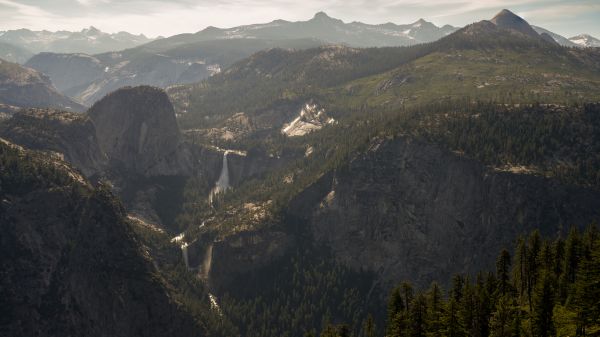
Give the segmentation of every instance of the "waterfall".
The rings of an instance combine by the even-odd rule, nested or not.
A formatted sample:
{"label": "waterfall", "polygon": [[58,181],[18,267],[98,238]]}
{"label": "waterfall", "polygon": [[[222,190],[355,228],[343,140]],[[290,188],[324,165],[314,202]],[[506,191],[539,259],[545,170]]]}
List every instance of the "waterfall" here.
{"label": "waterfall", "polygon": [[187,243],[183,243],[181,246],[182,254],[186,268],[189,270],[190,268],[189,263],[188,248],[189,244]]}
{"label": "waterfall", "polygon": [[227,158],[228,156],[229,151],[225,151],[223,157],[223,161],[221,173],[219,178],[216,184],[216,188],[220,191],[224,191],[230,187],[229,182],[228,160]]}
{"label": "waterfall", "polygon": [[223,316],[222,312],[217,301],[217,297],[211,293],[208,294],[210,300],[211,308],[211,309],[216,311],[220,316]]}
{"label": "waterfall", "polygon": [[211,191],[209,197],[209,202],[212,206],[214,197],[230,188],[229,179],[228,162],[227,158],[229,151],[225,151],[223,156],[223,160],[222,169],[219,177],[214,187]]}
{"label": "waterfall", "polygon": [[210,244],[207,248],[204,258],[202,268],[202,275],[201,275],[204,280],[208,280],[212,261],[212,258],[213,244]]}

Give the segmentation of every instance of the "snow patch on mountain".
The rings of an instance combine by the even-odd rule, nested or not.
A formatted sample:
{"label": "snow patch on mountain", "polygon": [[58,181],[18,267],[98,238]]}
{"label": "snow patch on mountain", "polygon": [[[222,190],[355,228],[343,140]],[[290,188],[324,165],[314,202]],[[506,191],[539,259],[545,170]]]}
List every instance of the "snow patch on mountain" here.
{"label": "snow patch on mountain", "polygon": [[315,103],[306,103],[300,111],[299,116],[289,123],[284,125],[281,131],[284,134],[290,137],[299,136],[303,136],[309,133],[320,129],[329,124],[334,124],[335,120],[327,116],[324,109],[320,108]]}
{"label": "snow patch on mountain", "polygon": [[586,34],[582,34],[569,38],[570,41],[582,47],[600,47],[600,40],[590,35]]}

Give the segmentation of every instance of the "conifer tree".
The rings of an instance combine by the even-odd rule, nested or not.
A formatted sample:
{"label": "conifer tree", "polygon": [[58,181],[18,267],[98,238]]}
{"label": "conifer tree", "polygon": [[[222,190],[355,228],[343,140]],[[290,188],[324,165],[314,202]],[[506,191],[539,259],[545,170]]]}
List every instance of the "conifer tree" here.
{"label": "conifer tree", "polygon": [[362,336],[365,337],[375,337],[376,326],[372,315],[370,314],[369,314],[363,324],[362,331],[363,331]]}
{"label": "conifer tree", "polygon": [[513,305],[512,299],[510,295],[502,295],[499,299],[494,312],[490,320],[490,337],[513,337],[514,333],[514,327],[515,313],[516,309]]}
{"label": "conifer tree", "polygon": [[[579,270],[575,284],[575,291],[572,305],[575,309],[577,321],[577,335],[584,336],[587,334],[587,328],[593,324],[600,325],[600,249],[596,248],[590,254],[588,258],[584,259]],[[600,241],[596,239],[595,241]]]}
{"label": "conifer tree", "polygon": [[410,319],[410,337],[425,337],[427,330],[427,302],[426,298],[423,294],[419,293],[413,300],[410,306],[409,321]]}
{"label": "conifer tree", "polygon": [[443,323],[444,332],[444,336],[451,337],[463,337],[466,335],[460,321],[459,310],[459,303],[451,296],[447,303],[445,311],[442,319]]}
{"label": "conifer tree", "polygon": [[444,335],[442,330],[443,324],[442,320],[443,318],[443,301],[441,289],[437,283],[433,282],[430,287],[427,293],[428,309],[428,331],[427,335],[430,337],[436,337]]}
{"label": "conifer tree", "polygon": [[531,313],[532,319],[531,325],[533,334],[536,337],[547,337],[555,335],[555,331],[553,319],[554,301],[554,288],[552,284],[552,279],[545,271],[540,277],[539,283],[536,285],[535,292],[532,299],[533,309]]}

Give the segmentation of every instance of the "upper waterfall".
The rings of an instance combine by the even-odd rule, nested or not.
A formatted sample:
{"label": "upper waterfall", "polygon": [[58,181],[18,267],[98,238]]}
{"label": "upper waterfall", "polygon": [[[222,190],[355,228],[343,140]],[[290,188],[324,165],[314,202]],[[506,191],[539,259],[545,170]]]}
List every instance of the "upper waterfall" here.
{"label": "upper waterfall", "polygon": [[209,203],[212,205],[214,197],[230,188],[229,178],[228,161],[227,157],[230,151],[226,150],[223,155],[223,159],[222,168],[220,175],[214,187],[211,191],[209,197]]}

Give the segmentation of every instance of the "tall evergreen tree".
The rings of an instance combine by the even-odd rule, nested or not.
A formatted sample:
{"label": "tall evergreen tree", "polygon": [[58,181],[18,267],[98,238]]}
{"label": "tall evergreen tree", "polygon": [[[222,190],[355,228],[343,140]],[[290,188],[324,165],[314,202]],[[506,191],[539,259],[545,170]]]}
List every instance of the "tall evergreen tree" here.
{"label": "tall evergreen tree", "polygon": [[363,324],[362,331],[362,336],[365,337],[375,337],[376,329],[375,322],[372,315],[370,314],[369,314]]}
{"label": "tall evergreen tree", "polygon": [[451,296],[447,303],[443,318],[444,335],[448,337],[462,337],[466,336],[463,326],[461,325],[459,311],[459,303]]}
{"label": "tall evergreen tree", "polygon": [[468,336],[474,336],[478,334],[477,329],[476,319],[477,303],[477,299],[474,288],[468,278],[466,278],[465,285],[462,298],[460,302],[459,311],[459,315],[461,324]]}
{"label": "tall evergreen tree", "polygon": [[514,337],[514,322],[516,314],[515,313],[517,309],[514,307],[512,297],[509,295],[502,295],[499,299],[494,312],[490,320],[490,337]]}
{"label": "tall evergreen tree", "polygon": [[565,251],[564,266],[563,268],[566,279],[566,281],[570,284],[574,282],[576,277],[578,265],[581,253],[581,245],[580,240],[579,233],[574,226],[570,231],[565,242]]}
{"label": "tall evergreen tree", "polygon": [[528,298],[529,307],[530,313],[533,309],[533,292],[536,286],[539,272],[540,258],[541,246],[542,244],[540,235],[539,230],[534,230],[531,234],[528,240],[528,249],[526,269],[527,298]]}
{"label": "tall evergreen tree", "polygon": [[428,309],[428,331],[427,335],[430,337],[438,337],[443,335],[443,326],[442,322],[443,316],[443,301],[442,292],[439,286],[436,282],[433,282],[430,287],[427,293]]}
{"label": "tall evergreen tree", "polygon": [[419,293],[413,300],[410,306],[409,321],[410,319],[410,337],[426,337],[427,328],[427,302],[426,298],[423,294]]}
{"label": "tall evergreen tree", "polygon": [[520,303],[522,303],[526,293],[527,283],[527,273],[526,271],[528,255],[526,241],[521,237],[517,240],[517,245],[515,253],[515,263],[513,269],[513,280],[519,299]]}
{"label": "tall evergreen tree", "polygon": [[401,284],[401,288],[402,294],[406,309],[408,311],[412,302],[414,295],[414,291],[411,283],[409,282],[404,282]]}
{"label": "tall evergreen tree", "polygon": [[395,287],[392,291],[388,300],[387,311],[387,327],[391,327],[397,316],[405,310],[404,302],[402,298],[401,287]]}
{"label": "tall evergreen tree", "polygon": [[462,297],[464,284],[465,282],[463,276],[457,274],[453,276],[452,281],[452,288],[450,296],[454,299],[457,303],[461,301]]}
{"label": "tall evergreen tree", "polygon": [[496,268],[498,287],[498,291],[501,296],[505,295],[509,292],[510,286],[510,278],[511,258],[510,253],[504,248],[497,259]]}
{"label": "tall evergreen tree", "polygon": [[531,320],[532,334],[536,337],[547,337],[555,335],[555,330],[553,318],[554,302],[554,288],[552,282],[552,278],[545,272],[540,275],[540,281],[536,286],[534,295],[532,301],[533,305],[533,309],[531,313],[532,321]]}
{"label": "tall evergreen tree", "polygon": [[[575,284],[575,291],[572,305],[575,309],[577,320],[577,335],[582,336],[586,336],[588,327],[593,324],[600,325],[600,249],[597,248],[590,252],[590,256],[582,261]],[[596,239],[597,243],[600,241]]]}

